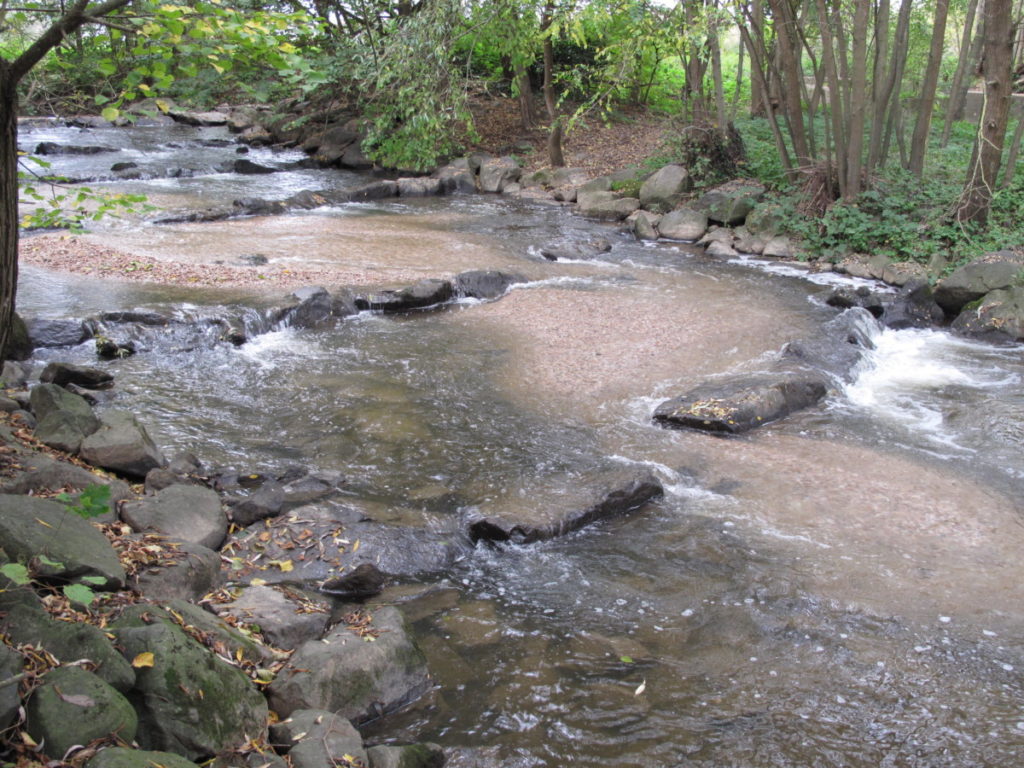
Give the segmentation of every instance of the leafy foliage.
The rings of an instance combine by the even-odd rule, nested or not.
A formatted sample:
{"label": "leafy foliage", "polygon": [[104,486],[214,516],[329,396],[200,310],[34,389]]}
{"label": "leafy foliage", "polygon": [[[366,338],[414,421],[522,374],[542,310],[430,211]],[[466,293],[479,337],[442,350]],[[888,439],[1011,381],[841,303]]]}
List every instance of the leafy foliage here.
{"label": "leafy foliage", "polygon": [[110,510],[111,489],[109,485],[101,484],[93,484],[82,490],[77,499],[66,493],[62,493],[56,496],[56,500],[63,504],[72,512],[86,519],[90,519],[106,513]]}

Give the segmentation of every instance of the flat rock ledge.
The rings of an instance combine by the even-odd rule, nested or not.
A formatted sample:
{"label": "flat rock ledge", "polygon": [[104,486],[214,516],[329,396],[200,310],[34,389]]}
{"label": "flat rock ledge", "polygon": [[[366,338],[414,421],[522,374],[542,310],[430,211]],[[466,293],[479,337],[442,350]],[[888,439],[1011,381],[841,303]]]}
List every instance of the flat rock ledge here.
{"label": "flat rock ledge", "polygon": [[507,542],[525,544],[562,536],[599,521],[628,514],[663,495],[663,485],[649,472],[644,470],[618,469],[600,473],[588,478],[560,475],[543,484],[544,488],[523,489],[524,493],[512,492],[498,502],[476,508],[468,515],[467,532],[473,542]]}

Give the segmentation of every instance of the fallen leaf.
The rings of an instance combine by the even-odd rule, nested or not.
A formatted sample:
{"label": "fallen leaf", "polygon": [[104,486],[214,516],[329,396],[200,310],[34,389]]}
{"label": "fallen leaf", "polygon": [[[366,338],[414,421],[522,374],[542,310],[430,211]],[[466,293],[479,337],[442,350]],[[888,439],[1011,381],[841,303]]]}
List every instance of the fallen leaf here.
{"label": "fallen leaf", "polygon": [[150,668],[154,666],[155,660],[154,654],[151,652],[141,652],[132,660],[132,666],[136,668]]}
{"label": "fallen leaf", "polygon": [[79,695],[68,695],[58,692],[59,699],[76,706],[85,707],[91,707],[96,704],[95,700],[88,696],[83,694]]}
{"label": "fallen leaf", "polygon": [[641,684],[635,689],[634,695],[637,696],[641,695],[646,689],[646,680],[643,680]]}

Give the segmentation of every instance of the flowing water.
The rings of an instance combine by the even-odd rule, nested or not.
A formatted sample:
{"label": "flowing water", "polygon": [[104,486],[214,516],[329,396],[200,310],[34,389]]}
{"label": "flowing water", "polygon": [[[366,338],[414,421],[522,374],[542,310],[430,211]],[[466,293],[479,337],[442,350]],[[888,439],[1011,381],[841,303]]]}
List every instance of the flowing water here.
{"label": "flowing water", "polygon": [[[217,342],[202,320],[268,303],[266,297],[101,283],[25,269],[19,299],[23,313],[57,317],[138,306],[163,310],[189,323],[139,333],[142,354],[108,364],[118,380],[116,405],[137,411],[164,450],[191,449],[209,464],[280,470],[297,464],[346,472],[350,495],[380,519],[454,531],[461,509],[511,496],[542,506],[552,481],[613,463],[650,467],[666,485],[666,498],[636,514],[538,545],[475,549],[409,611],[438,686],[424,701],[367,729],[368,741],[435,741],[451,749],[453,765],[794,766],[1013,766],[1024,748],[1024,536],[1020,512],[1024,494],[1024,361],[1020,345],[985,345],[933,330],[873,331],[874,345],[848,379],[837,380],[825,404],[740,438],[724,438],[654,427],[649,414],[660,400],[715,377],[761,367],[788,341],[811,336],[836,312],[823,304],[829,288],[797,269],[748,260],[725,264],[682,244],[644,245],[556,209],[483,196],[353,205],[290,216],[160,229],[139,224],[109,228],[105,241],[167,258],[209,259],[256,242],[274,257],[331,261],[389,279],[400,273],[434,277],[472,268],[506,268],[530,279],[501,300],[400,317],[362,314],[324,330],[270,329],[239,349]],[[291,171],[253,180],[198,176],[164,191],[193,200],[207,196],[203,179],[269,198],[354,179],[311,180]],[[537,256],[540,243],[595,235],[609,236],[614,249],[596,262],[548,263]],[[41,351],[38,358],[95,363],[88,344],[74,350]]]}

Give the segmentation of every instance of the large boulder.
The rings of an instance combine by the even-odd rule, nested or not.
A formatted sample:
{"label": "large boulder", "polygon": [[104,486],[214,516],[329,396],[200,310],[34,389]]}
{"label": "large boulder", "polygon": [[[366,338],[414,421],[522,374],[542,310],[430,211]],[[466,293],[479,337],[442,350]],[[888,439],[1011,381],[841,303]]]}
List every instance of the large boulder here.
{"label": "large boulder", "polygon": [[663,167],[647,179],[640,187],[639,196],[641,207],[647,210],[664,213],[673,210],[682,199],[684,195],[692,190],[693,182],[688,171],[683,165],[671,164]]}
{"label": "large boulder", "polygon": [[445,194],[461,193],[466,194],[477,192],[476,177],[467,160],[463,158],[437,170],[434,175],[440,181],[440,193]]}
{"label": "large boulder", "polygon": [[653,418],[657,423],[671,427],[687,427],[709,432],[737,434],[779,419],[795,411],[811,406],[823,399],[827,391],[826,381],[820,373],[808,370],[736,377],[726,382],[717,382],[699,387],[683,395],[664,402],[654,411]]}
{"label": "large boulder", "polygon": [[85,764],[86,768],[154,768],[158,765],[162,768],[196,768],[196,764],[179,755],[170,752],[152,751],[122,747],[108,747],[101,750]]}
{"label": "large boulder", "polygon": [[144,428],[129,411],[110,410],[100,416],[101,427],[81,442],[80,452],[81,458],[95,466],[121,473],[128,476],[143,479],[150,470],[164,465],[167,462]]}
{"label": "large boulder", "polygon": [[328,710],[354,722],[362,722],[393,711],[416,699],[429,689],[430,681],[425,658],[407,632],[401,614],[394,607],[384,607],[373,613],[371,621],[339,625],[323,639],[307,642],[296,651],[267,690],[270,706],[280,716],[287,716],[298,710],[307,709]]}
{"label": "large boulder", "polygon": [[880,319],[885,326],[896,329],[933,327],[944,320],[944,312],[934,299],[932,289],[926,280],[912,280],[905,285],[898,295],[885,302],[884,309]]}
{"label": "large boulder", "polygon": [[30,397],[31,408],[37,419],[35,435],[44,444],[67,453],[78,453],[84,440],[100,429],[101,423],[86,400],[82,397],[52,383],[43,383],[33,388]]}
{"label": "large boulder", "polygon": [[594,472],[586,476],[559,476],[535,483],[508,494],[503,499],[475,508],[469,512],[467,523],[468,534],[473,541],[487,541],[528,543],[567,534],[598,521],[623,515],[638,509],[664,492],[661,483],[649,472],[623,468]]}
{"label": "large boulder", "polygon": [[165,604],[173,600],[196,600],[220,587],[224,580],[219,553],[199,544],[165,540],[157,543],[148,540],[145,544],[152,553],[152,547],[158,547],[161,552],[153,553],[155,562],[140,570],[129,579],[129,586],[155,602]]}
{"label": "large boulder", "polygon": [[333,712],[316,709],[303,709],[294,712],[286,719],[271,726],[270,741],[278,751],[287,753],[289,764],[294,768],[323,768],[327,766],[369,766],[368,758],[360,735],[349,720]]}
{"label": "large boulder", "polygon": [[690,241],[695,241],[704,236],[708,226],[708,217],[706,213],[689,208],[680,208],[672,211],[664,215],[658,223],[658,231],[661,237],[677,240]]}
{"label": "large boulder", "polygon": [[320,327],[333,316],[333,301],[331,295],[324,287],[303,287],[291,293],[291,297],[295,303],[283,310],[280,321],[284,325],[300,329]]}
{"label": "large boulder", "polygon": [[109,627],[127,659],[137,659],[143,653],[153,666],[139,665],[136,671],[136,683],[128,694],[139,716],[138,744],[144,749],[174,752],[191,760],[203,759],[263,737],[269,713],[264,698],[244,673],[201,645],[171,620],[145,612],[120,618]]}
{"label": "large boulder", "polygon": [[[5,731],[17,720],[20,703],[17,685],[5,685],[0,688],[0,731]],[[8,680],[16,677],[22,673],[25,663],[25,659],[23,655],[8,645],[0,643],[0,680]]]}
{"label": "large boulder", "polygon": [[398,189],[398,193],[400,197],[424,197],[440,195],[443,191],[442,187],[442,183],[440,179],[427,177],[409,177],[397,179]]}
{"label": "large boulder", "polygon": [[446,759],[445,752],[439,745],[431,743],[422,743],[400,746],[379,745],[366,749],[370,768],[441,768],[445,765]]}
{"label": "large boulder", "polygon": [[28,334],[34,346],[47,348],[69,346],[76,346],[92,336],[91,332],[81,320],[67,319],[47,319],[35,318],[27,321]]}
{"label": "large boulder", "polygon": [[1014,285],[1007,288],[990,292],[977,302],[966,306],[953,322],[953,328],[961,332],[975,335],[1005,337],[1018,341],[1024,339],[1024,285]]}
{"label": "large boulder", "polygon": [[742,225],[765,192],[765,188],[758,183],[748,180],[733,180],[710,190],[700,197],[693,207],[706,213],[709,220],[727,226]]}
{"label": "large boulder", "polygon": [[494,270],[472,270],[456,275],[452,282],[454,295],[460,298],[493,299],[504,295],[513,284],[526,282],[526,277]]}
{"label": "large boulder", "polygon": [[96,739],[117,736],[129,744],[135,739],[138,722],[136,713],[128,699],[96,675],[76,666],[52,669],[45,674],[39,687],[34,690],[27,704],[26,730],[41,747],[44,753],[59,760],[75,745],[84,746]]}
{"label": "large boulder", "polygon": [[[39,577],[70,581],[78,581],[86,577],[98,577],[87,582],[94,588],[120,589],[125,583],[125,573],[113,548],[105,536],[95,527],[57,502],[26,496],[0,495],[0,540],[8,557],[15,561],[34,562],[33,570]],[[39,556],[48,558],[44,563]]]}
{"label": "large boulder", "polygon": [[114,378],[110,373],[101,369],[61,362],[51,362],[45,366],[40,375],[40,381],[44,383],[51,383],[63,387],[73,384],[91,390],[105,389],[114,385]]}
{"label": "large boulder", "polygon": [[640,201],[635,198],[624,198],[611,191],[585,191],[581,189],[577,195],[577,203],[580,214],[587,217],[603,220],[619,221],[624,219],[640,207]]}
{"label": "large boulder", "polygon": [[507,157],[489,158],[482,161],[479,167],[479,184],[481,192],[499,193],[504,192],[509,185],[518,182],[522,174],[522,170],[514,158]]}
{"label": "large boulder", "polygon": [[201,545],[210,549],[216,549],[223,543],[228,527],[228,521],[217,492],[204,487],[178,484],[168,487],[151,496],[122,505],[121,519],[138,532],[157,532],[172,538]]}
{"label": "large boulder", "polygon": [[934,294],[935,299],[944,310],[951,315],[958,313],[964,306],[981,298],[992,291],[1008,288],[1019,280],[1024,270],[1024,252],[1004,250],[987,254],[958,269],[937,284]]}
{"label": "large boulder", "polygon": [[427,307],[443,303],[451,299],[453,295],[453,287],[451,282],[447,280],[428,278],[418,281],[414,285],[395,291],[389,290],[377,292],[357,299],[357,305],[361,308],[388,313],[403,312]]}
{"label": "large boulder", "polygon": [[307,641],[318,639],[323,635],[330,617],[329,603],[322,598],[313,598],[292,588],[259,585],[245,587],[238,591],[236,597],[228,602],[214,604],[213,609],[220,617],[231,617],[238,625],[255,624],[265,639],[275,648],[295,649]]}
{"label": "large boulder", "polygon": [[111,510],[117,502],[134,496],[128,485],[122,481],[97,475],[83,468],[36,451],[20,450],[16,446],[11,449],[16,455],[21,470],[9,477],[0,477],[0,493],[13,494],[37,494],[44,492],[81,491],[96,484],[107,485],[111,487],[110,500]]}
{"label": "large boulder", "polygon": [[637,239],[650,241],[657,240],[660,235],[657,227],[662,217],[661,215],[655,214],[642,209],[635,212],[629,218],[632,231]]}
{"label": "large boulder", "polygon": [[33,347],[26,324],[16,312],[13,316],[12,326],[5,349],[0,349],[0,361],[7,360],[24,360],[31,356]]}
{"label": "large boulder", "polygon": [[541,246],[540,252],[543,257],[551,261],[566,260],[583,260],[592,259],[611,251],[613,245],[604,237],[593,237],[585,240],[571,240],[565,239],[551,242]]}

